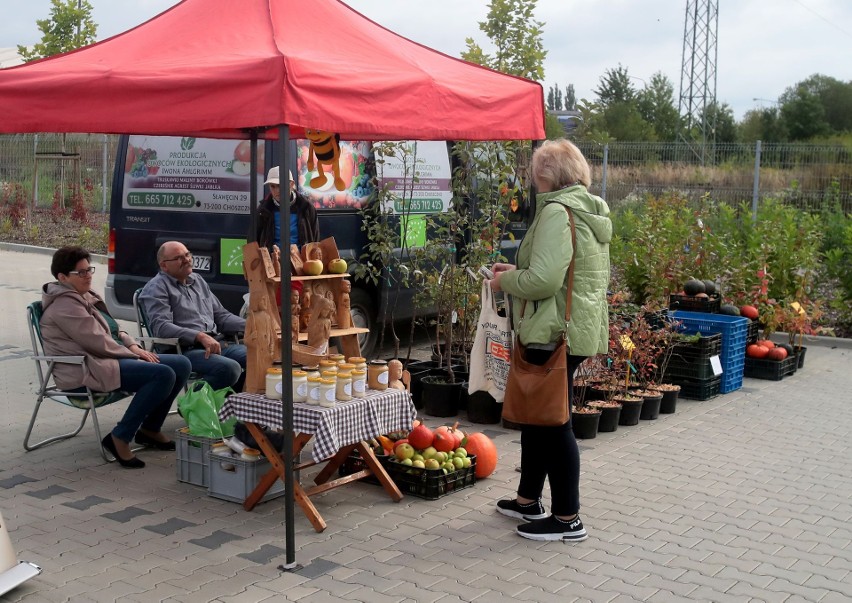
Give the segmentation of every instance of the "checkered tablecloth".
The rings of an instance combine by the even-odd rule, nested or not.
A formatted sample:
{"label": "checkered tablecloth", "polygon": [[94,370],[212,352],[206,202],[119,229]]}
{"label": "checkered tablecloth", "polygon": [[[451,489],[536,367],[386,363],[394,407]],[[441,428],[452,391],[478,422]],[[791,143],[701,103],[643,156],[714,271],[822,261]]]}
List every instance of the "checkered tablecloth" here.
{"label": "checkered tablecloth", "polygon": [[[322,461],[332,456],[342,447],[383,434],[410,428],[417,415],[410,394],[401,390],[391,389],[383,391],[368,390],[366,397],[340,403],[329,408],[299,403],[293,404],[293,423],[295,432],[313,434],[315,439],[312,455],[315,461]],[[282,401],[272,400],[261,394],[240,393],[229,396],[219,413],[219,418],[223,421],[232,417],[278,430],[282,429]]]}

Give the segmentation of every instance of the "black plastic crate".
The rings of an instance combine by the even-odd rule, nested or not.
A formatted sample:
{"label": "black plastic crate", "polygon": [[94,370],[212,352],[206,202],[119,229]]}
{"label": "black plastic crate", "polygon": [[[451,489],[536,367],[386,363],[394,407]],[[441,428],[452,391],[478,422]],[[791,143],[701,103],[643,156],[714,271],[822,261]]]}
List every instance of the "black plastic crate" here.
{"label": "black plastic crate", "polygon": [[455,491],[470,487],[476,483],[475,470],[476,460],[475,456],[471,456],[471,465],[467,468],[457,470],[451,473],[444,474],[442,469],[423,469],[415,467],[411,467],[389,459],[385,466],[388,473],[402,493],[411,495],[428,500],[435,500]]}
{"label": "black plastic crate", "polygon": [[[347,476],[368,468],[366,463],[357,450],[350,453],[338,469],[339,476]],[[361,481],[378,485],[379,481],[373,474]],[[379,462],[386,467],[388,463],[388,455],[376,455]]]}
{"label": "black plastic crate", "polygon": [[745,357],[744,373],[744,377],[777,381],[788,375],[795,373],[798,365],[798,358],[796,354],[779,361],[775,360]]}
{"label": "black plastic crate", "polygon": [[701,360],[709,360],[710,357],[721,354],[722,342],[722,333],[712,333],[705,336],[703,334],[696,342],[676,342],[673,346],[671,355],[672,359],[678,359],[685,362],[693,362]]}
{"label": "black plastic crate", "polygon": [[693,360],[685,359],[677,355],[672,355],[665,370],[664,377],[667,382],[680,379],[685,380],[702,380],[715,377],[711,363],[709,359]]}
{"label": "black plastic crate", "polygon": [[718,313],[721,305],[720,297],[699,297],[675,294],[669,294],[669,309],[674,310],[684,310],[708,313]]}
{"label": "black plastic crate", "polygon": [[681,386],[679,397],[693,399],[701,401],[708,400],[720,394],[721,376],[712,378],[701,380],[686,380],[674,381],[673,383]]}
{"label": "black plastic crate", "polygon": [[747,329],[747,338],[746,340],[747,344],[758,342],[757,341],[759,337],[759,332],[762,325],[757,321],[750,319]]}

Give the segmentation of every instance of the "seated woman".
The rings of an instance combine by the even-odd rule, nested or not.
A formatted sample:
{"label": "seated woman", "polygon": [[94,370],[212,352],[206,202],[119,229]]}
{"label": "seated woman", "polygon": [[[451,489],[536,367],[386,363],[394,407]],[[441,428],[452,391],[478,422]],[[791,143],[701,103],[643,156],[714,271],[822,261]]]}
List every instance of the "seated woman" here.
{"label": "seated woman", "polygon": [[42,297],[43,313],[40,323],[45,352],[49,355],[81,355],[86,357],[86,372],[79,365],[57,364],[53,374],[56,384],[67,391],[83,390],[87,386],[98,392],[107,392],[119,389],[135,394],[121,421],[102,441],[102,446],[114,456],[123,468],[142,468],[146,464],[131,453],[130,442],[134,439],[139,444],[161,450],[175,450],[175,444],[162,433],[161,429],[172,403],[185,384],[191,371],[190,361],[182,355],[166,354],[159,355],[145,350],[125,332],[119,331],[117,323],[109,314],[101,297],[90,290],[95,267],[90,266],[90,254],[82,247],[63,247],[55,252],[50,269],[57,282],[44,284]]}

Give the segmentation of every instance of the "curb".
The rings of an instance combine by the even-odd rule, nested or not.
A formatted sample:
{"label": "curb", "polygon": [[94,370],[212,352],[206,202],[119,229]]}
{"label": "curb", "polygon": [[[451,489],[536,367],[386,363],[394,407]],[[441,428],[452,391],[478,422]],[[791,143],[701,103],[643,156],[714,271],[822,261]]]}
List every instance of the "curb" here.
{"label": "curb", "polygon": [[[0,250],[22,253],[28,253],[52,256],[57,249],[21,244],[4,242],[0,242]],[[90,253],[92,260],[100,264],[106,264],[108,256],[101,254]]]}

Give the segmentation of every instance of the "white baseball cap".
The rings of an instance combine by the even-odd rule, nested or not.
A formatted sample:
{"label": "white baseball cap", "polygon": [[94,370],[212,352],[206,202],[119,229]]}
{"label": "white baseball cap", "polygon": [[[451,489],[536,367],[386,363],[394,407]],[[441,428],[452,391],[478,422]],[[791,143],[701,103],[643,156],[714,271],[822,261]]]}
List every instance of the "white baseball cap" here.
{"label": "white baseball cap", "polygon": [[[264,185],[273,184],[280,184],[279,171],[279,166],[274,166],[269,171]],[[288,170],[289,180],[294,183],[294,179],[291,171]]]}

